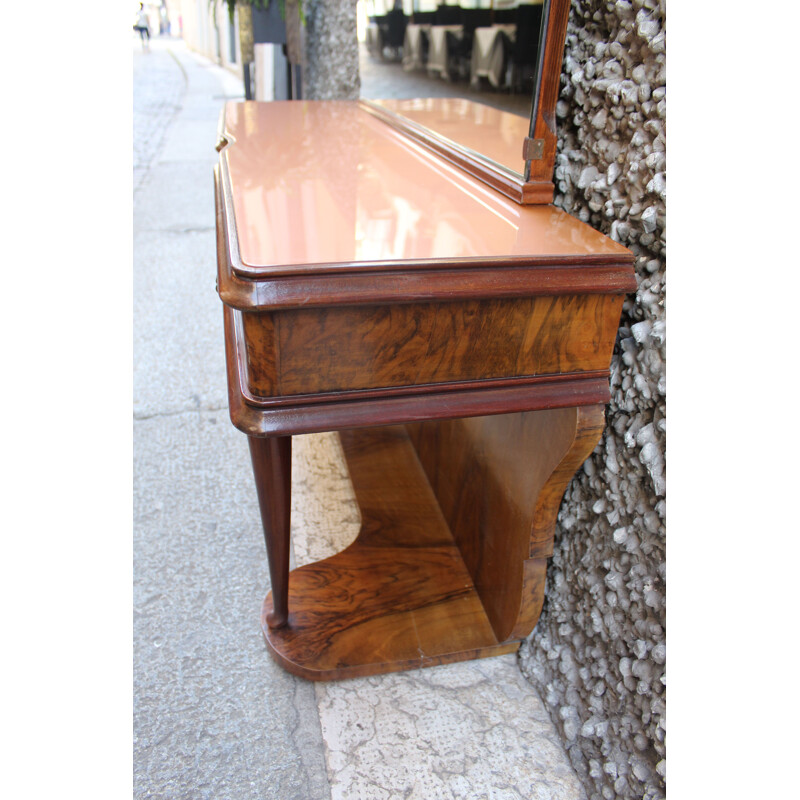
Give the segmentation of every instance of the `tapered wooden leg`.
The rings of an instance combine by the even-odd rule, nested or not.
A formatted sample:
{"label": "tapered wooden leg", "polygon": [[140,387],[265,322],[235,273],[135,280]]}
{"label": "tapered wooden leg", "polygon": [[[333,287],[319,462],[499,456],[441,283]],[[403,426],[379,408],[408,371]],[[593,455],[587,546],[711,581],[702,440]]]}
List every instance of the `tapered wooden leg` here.
{"label": "tapered wooden leg", "polygon": [[248,436],[249,444],[267,552],[274,608],[267,618],[269,628],[278,628],[288,625],[288,591],[291,483],[291,436],[265,438]]}

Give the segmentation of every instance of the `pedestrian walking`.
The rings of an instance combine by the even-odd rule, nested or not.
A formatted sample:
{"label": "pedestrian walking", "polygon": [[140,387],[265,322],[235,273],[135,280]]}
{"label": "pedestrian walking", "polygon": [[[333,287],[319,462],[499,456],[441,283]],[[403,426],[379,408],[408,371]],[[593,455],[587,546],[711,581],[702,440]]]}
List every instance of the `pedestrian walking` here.
{"label": "pedestrian walking", "polygon": [[143,50],[149,50],[150,31],[149,26],[149,21],[147,13],[144,9],[144,4],[140,2],[136,22],[133,29],[138,32],[141,38]]}

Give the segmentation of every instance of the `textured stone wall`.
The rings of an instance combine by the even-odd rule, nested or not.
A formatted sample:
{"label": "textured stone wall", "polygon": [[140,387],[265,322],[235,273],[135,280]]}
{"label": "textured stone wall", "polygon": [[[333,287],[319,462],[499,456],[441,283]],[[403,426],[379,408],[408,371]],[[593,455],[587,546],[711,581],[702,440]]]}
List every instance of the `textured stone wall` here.
{"label": "textured stone wall", "polygon": [[356,16],[356,0],[303,0],[306,18],[305,45],[306,63],[304,77],[304,98],[322,100],[345,99],[359,99],[360,86]]}
{"label": "textured stone wall", "polygon": [[573,0],[558,104],[559,150],[556,168],[557,204],[631,249],[635,254],[639,290],[626,301],[612,364],[611,398],[603,440],[569,486],[559,515],[554,556],[549,567],[545,606],[540,622],[521,652],[521,669],[540,691],[562,735],[572,762],[592,798],[662,798],[665,794],[665,291],[665,6],[658,0]]}

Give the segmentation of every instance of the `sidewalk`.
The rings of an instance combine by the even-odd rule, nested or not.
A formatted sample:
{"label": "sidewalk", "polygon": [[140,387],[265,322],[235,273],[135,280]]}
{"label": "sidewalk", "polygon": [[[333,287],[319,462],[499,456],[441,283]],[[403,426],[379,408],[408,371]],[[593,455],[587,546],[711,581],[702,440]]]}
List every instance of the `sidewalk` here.
{"label": "sidewalk", "polygon": [[150,54],[134,49],[134,167],[136,174],[134,212],[134,797],[198,800],[329,797],[314,688],[281,671],[266,655],[257,618],[264,590],[265,560],[245,438],[228,422],[221,305],[215,291],[215,243],[212,176],[217,119],[225,96],[241,95],[241,86],[224,71],[190,54],[181,41],[153,39]]}
{"label": "sidewalk", "polygon": [[[267,587],[267,567],[246,439],[228,420],[221,305],[215,291],[215,243],[212,174],[217,121],[224,100],[243,97],[241,81],[171,39],[153,39],[149,54],[134,45],[134,797],[176,800],[395,800],[465,800],[469,798],[581,800],[585,797],[540,699],[521,675],[514,655],[384,676],[313,685],[282,670],[269,657],[260,632],[259,609]],[[341,548],[355,534],[353,497],[333,434],[294,438],[292,531],[294,564],[308,563]]]}

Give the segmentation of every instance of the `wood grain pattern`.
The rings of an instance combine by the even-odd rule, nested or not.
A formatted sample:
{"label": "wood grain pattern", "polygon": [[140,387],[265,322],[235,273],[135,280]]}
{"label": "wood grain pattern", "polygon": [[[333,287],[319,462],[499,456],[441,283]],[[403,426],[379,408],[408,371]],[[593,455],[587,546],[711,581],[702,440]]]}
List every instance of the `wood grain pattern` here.
{"label": "wood grain pattern", "polygon": [[[288,621],[280,627],[273,623],[280,598],[269,593],[262,608],[262,628],[272,655],[289,671],[313,680],[346,678],[402,670],[509,652],[535,627],[543,604],[547,553],[551,552],[553,527],[565,482],[593,448],[602,430],[603,406],[586,409],[563,409],[341,432],[341,438],[363,522],[356,542],[334,557],[292,571],[288,596]],[[543,541],[544,529],[535,520],[549,524],[549,548]]]}
{"label": "wood grain pattern", "polygon": [[589,456],[600,441],[605,423],[605,405],[575,407],[575,425],[574,438],[570,447],[539,492],[533,514],[530,541],[530,557],[551,556],[553,549],[553,534],[558,510],[565,491],[574,474]]}
{"label": "wood grain pattern", "polygon": [[328,559],[296,569],[290,575],[288,626],[276,630],[266,622],[273,610],[272,594],[266,597],[262,611],[262,627],[270,652],[289,671],[313,680],[346,678],[427,666],[514,651],[520,641],[498,642],[458,550],[404,430],[396,427],[342,432],[342,443],[362,516],[362,528],[356,541],[344,551]]}
{"label": "wood grain pattern", "polygon": [[477,380],[606,369],[609,364],[623,297],[615,295],[586,295],[574,297],[545,297],[444,303],[332,308],[242,315],[248,362],[248,391],[256,397],[316,393]]}
{"label": "wood grain pattern", "polygon": [[[255,387],[259,387],[255,393],[270,396],[280,395],[280,369],[278,359],[278,344],[275,329],[275,314],[267,312],[253,312],[245,311],[241,314],[244,347],[246,355],[247,386],[252,394]],[[316,368],[313,359],[309,364],[310,369]]]}
{"label": "wood grain pattern", "polygon": [[[516,206],[349,105],[237,104],[239,138],[221,126],[221,164],[215,171],[218,290],[223,301],[230,412],[234,424],[248,434],[273,587],[262,608],[262,627],[271,654],[290,671],[315,680],[381,673],[510,652],[535,625],[542,607],[546,567],[558,506],[568,480],[599,439],[608,392],[607,372],[624,294],[636,288],[632,253],[555,208]],[[340,554],[288,573],[291,434],[339,429],[363,519],[358,539]],[[556,21],[548,32],[543,93],[533,134],[545,139],[545,163],[531,172],[535,191],[550,183],[555,146],[555,105],[568,2],[553,0]],[[342,137],[353,146],[332,170],[317,171],[292,135],[312,118],[332,120],[324,141]],[[440,220],[446,240],[434,226],[421,225],[417,235],[399,239],[385,223],[402,200],[419,220]],[[345,215],[328,214],[336,197],[349,207]],[[295,124],[276,132],[276,118]],[[237,187],[238,217],[234,212],[233,177]],[[242,260],[239,235],[249,261]]]}
{"label": "wood grain pattern", "polygon": [[543,600],[545,557],[551,555],[556,514],[568,480],[594,447],[602,430],[603,406],[594,406],[586,410],[572,408],[415,424],[406,426],[440,506],[459,548],[499,640],[528,636],[538,618]]}
{"label": "wood grain pattern", "polygon": [[242,335],[236,324],[237,310],[223,306],[224,320],[229,411],[232,423],[245,434],[259,436],[287,435],[419,421],[425,419],[442,419],[607,403],[609,399],[608,371],[540,377],[517,381],[460,383],[453,386],[445,384],[415,387],[409,392],[394,392],[387,389],[377,392],[307,396],[283,399],[279,405],[261,405],[247,395],[243,374],[245,357]]}

